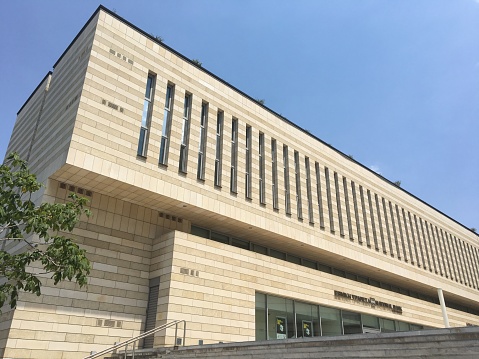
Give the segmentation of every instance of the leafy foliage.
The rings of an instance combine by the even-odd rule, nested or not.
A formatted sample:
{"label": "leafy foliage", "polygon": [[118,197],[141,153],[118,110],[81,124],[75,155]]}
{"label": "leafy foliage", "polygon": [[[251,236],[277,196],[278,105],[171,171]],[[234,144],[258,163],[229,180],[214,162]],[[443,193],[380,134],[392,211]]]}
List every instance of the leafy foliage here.
{"label": "leafy foliage", "polygon": [[[37,180],[35,175],[30,173],[26,162],[15,153],[11,153],[0,167],[0,249],[0,284],[0,309],[7,301],[13,309],[18,301],[19,291],[31,292],[37,295],[41,295],[41,282],[38,275],[50,274],[55,285],[64,280],[76,281],[81,287],[87,284],[87,277],[90,272],[90,263],[86,256],[86,251],[82,249],[70,238],[60,235],[60,232],[71,232],[82,214],[90,215],[90,211],[84,208],[88,199],[79,197],[73,193],[69,195],[70,201],[66,203],[43,203],[39,206],[35,206],[31,196],[43,186]],[[13,242],[25,242],[24,249],[19,253],[9,253],[3,249]]]}

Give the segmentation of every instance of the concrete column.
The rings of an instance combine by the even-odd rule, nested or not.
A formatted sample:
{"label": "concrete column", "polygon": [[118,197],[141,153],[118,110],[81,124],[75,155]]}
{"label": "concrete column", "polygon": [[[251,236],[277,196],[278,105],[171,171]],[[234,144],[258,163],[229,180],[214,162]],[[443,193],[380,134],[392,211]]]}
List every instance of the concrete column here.
{"label": "concrete column", "polygon": [[448,318],[446,308],[445,302],[442,289],[440,288],[437,289],[437,290],[442,312],[444,323],[445,328],[449,328],[450,327]]}

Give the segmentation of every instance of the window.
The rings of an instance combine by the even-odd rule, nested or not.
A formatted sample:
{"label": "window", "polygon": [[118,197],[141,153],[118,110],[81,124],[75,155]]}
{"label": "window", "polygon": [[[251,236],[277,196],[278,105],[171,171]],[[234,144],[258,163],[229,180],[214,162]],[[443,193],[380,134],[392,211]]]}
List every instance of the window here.
{"label": "window", "polygon": [[336,200],[338,215],[340,232],[340,236],[343,237],[345,236],[344,231],[342,213],[341,203],[340,188],[339,190],[338,176],[337,172],[334,172],[334,176],[336,195]]}
{"label": "window", "polygon": [[246,162],[245,173],[245,192],[246,198],[251,199],[252,197],[252,172],[251,174],[252,168],[252,153],[251,149],[252,145],[252,130],[251,126],[246,125],[246,145],[245,152],[246,150],[245,157]]}
{"label": "window", "polygon": [[283,148],[283,158],[284,180],[285,202],[285,210],[286,214],[291,214],[290,198],[290,194],[289,173],[289,169],[288,150],[288,146],[284,145]]}
{"label": "window", "polygon": [[187,168],[188,150],[190,122],[191,110],[192,97],[189,93],[185,95],[184,103],[183,124],[182,131],[180,152],[179,171],[185,173],[187,172]]}
{"label": "window", "polygon": [[259,185],[260,197],[260,201],[261,205],[266,203],[265,188],[265,161],[264,140],[264,134],[260,132],[259,137]]}
{"label": "window", "polygon": [[308,213],[309,223],[312,224],[314,223],[313,206],[312,199],[311,186],[310,165],[309,158],[305,157],[306,178],[306,185],[308,205]]}
{"label": "window", "polygon": [[137,151],[137,155],[144,157],[146,157],[148,137],[149,137],[149,130],[151,121],[151,117],[153,102],[154,95],[155,77],[152,75],[148,75],[145,94],[143,110],[140,132],[138,147]]}
{"label": "window", "polygon": [[203,180],[205,175],[205,159],[206,145],[207,133],[208,111],[208,104],[203,102],[201,107],[200,130],[199,146],[198,155],[198,161],[197,178]]}
{"label": "window", "polygon": [[326,166],[324,169],[325,173],[326,183],[326,192],[327,198],[328,210],[330,225],[330,232],[334,234],[335,233],[334,224],[333,214],[331,196],[331,192],[329,174],[329,170]]}
{"label": "window", "polygon": [[294,151],[294,159],[295,173],[296,191],[297,213],[298,219],[302,219],[302,209],[301,188],[300,167],[299,157],[299,153],[298,151]]}
{"label": "window", "polygon": [[171,122],[173,103],[174,89],[173,85],[168,84],[167,88],[165,102],[164,112],[164,116],[162,130],[162,134],[160,146],[160,151],[159,164],[163,165],[167,165],[168,158],[169,140],[171,128]]}
{"label": "window", "polygon": [[238,137],[238,120],[234,118],[232,120],[232,124],[231,147],[231,160],[230,183],[230,191],[233,193],[237,193],[237,169],[238,141],[237,143]]}
{"label": "window", "polygon": [[278,198],[278,184],[277,163],[277,147],[276,140],[272,138],[271,142],[271,146],[272,166],[272,187],[273,205],[273,209],[279,209]]}
{"label": "window", "polygon": [[323,208],[322,199],[321,180],[320,173],[320,167],[318,162],[315,162],[316,183],[317,196],[318,204],[319,215],[320,223],[320,227],[321,229],[325,229],[324,220]]}
{"label": "window", "polygon": [[223,111],[219,110],[217,115],[216,138],[216,143],[215,166],[215,170],[214,185],[220,187],[221,185],[222,160],[223,134],[223,127],[224,115]]}

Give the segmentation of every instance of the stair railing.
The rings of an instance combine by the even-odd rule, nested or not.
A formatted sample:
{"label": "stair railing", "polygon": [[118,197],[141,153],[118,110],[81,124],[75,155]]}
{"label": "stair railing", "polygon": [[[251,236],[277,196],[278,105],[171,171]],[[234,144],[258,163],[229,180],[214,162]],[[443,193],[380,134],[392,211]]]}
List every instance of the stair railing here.
{"label": "stair railing", "polygon": [[133,343],[132,359],[134,359],[135,355],[135,343],[144,338],[154,334],[159,331],[166,329],[170,327],[175,326],[175,339],[174,343],[175,347],[178,346],[178,324],[183,323],[183,334],[182,345],[185,346],[186,324],[186,320],[177,320],[172,322],[171,322],[155,328],[128,340],[114,345],[104,350],[97,353],[93,353],[88,356],[84,357],[84,359],[94,359],[111,352],[115,351],[120,348],[125,347],[124,356],[125,359],[127,358],[127,354],[128,346]]}

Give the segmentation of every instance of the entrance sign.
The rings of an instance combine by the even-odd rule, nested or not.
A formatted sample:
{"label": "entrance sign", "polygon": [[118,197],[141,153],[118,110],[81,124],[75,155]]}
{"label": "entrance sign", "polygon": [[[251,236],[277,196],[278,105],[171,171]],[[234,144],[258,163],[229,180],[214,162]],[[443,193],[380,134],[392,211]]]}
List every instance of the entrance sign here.
{"label": "entrance sign", "polygon": [[400,306],[378,301],[374,298],[370,297],[371,298],[363,297],[359,296],[339,291],[335,290],[334,293],[335,298],[345,298],[357,302],[365,303],[369,304],[373,308],[379,307],[384,309],[391,310],[393,313],[402,314],[402,307]]}

